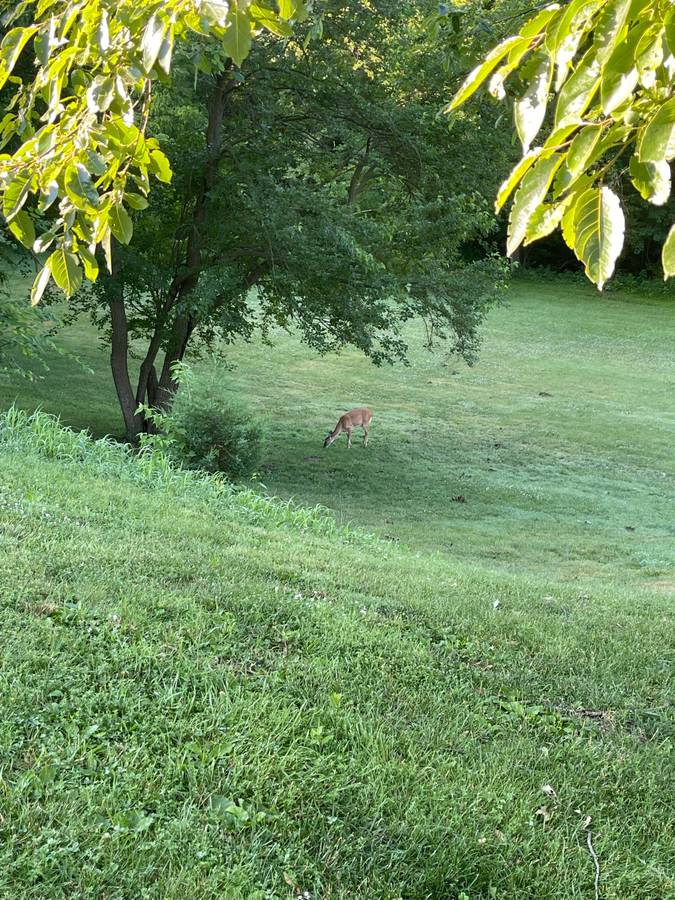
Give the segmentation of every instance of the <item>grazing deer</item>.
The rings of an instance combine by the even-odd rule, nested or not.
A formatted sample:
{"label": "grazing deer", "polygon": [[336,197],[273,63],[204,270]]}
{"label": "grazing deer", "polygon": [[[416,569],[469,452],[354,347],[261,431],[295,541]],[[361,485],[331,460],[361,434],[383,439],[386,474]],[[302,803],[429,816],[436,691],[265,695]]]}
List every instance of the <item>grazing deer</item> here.
{"label": "grazing deer", "polygon": [[343,431],[347,433],[348,437],[348,448],[352,447],[352,430],[356,427],[362,427],[364,431],[364,447],[368,446],[368,439],[369,429],[373,414],[371,410],[366,407],[353,409],[341,416],[332,432],[327,435],[323,443],[324,448],[328,447],[338,436]]}

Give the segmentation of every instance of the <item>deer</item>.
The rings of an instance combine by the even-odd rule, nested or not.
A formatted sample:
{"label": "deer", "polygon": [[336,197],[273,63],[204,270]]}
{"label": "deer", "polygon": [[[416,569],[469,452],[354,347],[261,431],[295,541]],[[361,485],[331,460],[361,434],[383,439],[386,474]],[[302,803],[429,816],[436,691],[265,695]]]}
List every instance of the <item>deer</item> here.
{"label": "deer", "polygon": [[352,430],[356,427],[362,427],[364,432],[364,447],[368,446],[368,439],[369,429],[373,414],[369,408],[365,407],[350,410],[340,417],[334,429],[326,436],[323,446],[327,448],[343,431],[347,433],[348,439],[348,449],[352,448]]}

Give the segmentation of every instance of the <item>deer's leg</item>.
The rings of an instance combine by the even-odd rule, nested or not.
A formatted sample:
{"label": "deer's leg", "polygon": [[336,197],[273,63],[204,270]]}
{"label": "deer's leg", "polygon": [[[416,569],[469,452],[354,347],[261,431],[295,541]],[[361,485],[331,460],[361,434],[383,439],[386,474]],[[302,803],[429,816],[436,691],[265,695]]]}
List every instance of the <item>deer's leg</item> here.
{"label": "deer's leg", "polygon": [[367,447],[368,443],[369,430],[369,426],[365,425],[363,425],[364,435],[364,447]]}
{"label": "deer's leg", "polygon": [[352,446],[352,430],[353,429],[349,428],[345,430],[347,430],[348,440],[348,448],[349,450]]}

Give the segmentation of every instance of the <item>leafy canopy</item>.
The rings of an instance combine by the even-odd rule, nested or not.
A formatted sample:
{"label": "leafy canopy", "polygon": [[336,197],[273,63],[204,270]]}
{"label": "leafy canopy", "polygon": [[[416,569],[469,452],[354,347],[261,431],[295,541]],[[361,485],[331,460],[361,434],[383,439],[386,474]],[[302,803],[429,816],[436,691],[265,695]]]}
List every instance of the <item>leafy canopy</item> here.
{"label": "leafy canopy", "polygon": [[[293,22],[306,17],[305,0],[285,0],[277,7],[260,0],[72,0],[22,0],[3,17],[4,35],[0,48],[0,89],[10,82],[17,86],[0,125],[0,148],[12,151],[0,153],[0,204],[12,235],[37,254],[49,252],[44,269],[37,274],[31,298],[38,303],[51,277],[69,297],[86,278],[94,281],[99,271],[95,253],[100,244],[111,267],[111,235],[124,244],[131,240],[133,226],[128,210],[146,207],[151,175],[167,183],[173,172],[156,139],[145,136],[153,80],[168,78],[175,43],[191,35],[211,35],[219,40],[226,55],[238,66],[248,54],[254,33],[262,29],[281,36],[290,34]],[[37,237],[33,219],[26,210],[32,200],[49,226]],[[28,79],[14,74],[21,54],[32,55],[33,67]]]}
{"label": "leafy canopy", "polygon": [[[626,165],[633,185],[644,199],[653,205],[665,205],[671,194],[670,162],[675,156],[675,5],[664,0],[573,0],[563,6],[554,3],[539,10],[519,31],[500,42],[468,76],[446,109],[450,113],[462,106],[488,78],[490,94],[503,100],[507,78],[513,95],[515,124],[522,146],[522,156],[496,195],[497,212],[513,194],[509,223],[507,249],[509,254],[561,227],[564,240],[585,267],[586,274],[600,289],[612,274],[624,240],[624,212],[612,182]],[[662,260],[665,279],[675,274],[675,225],[663,245]]]}

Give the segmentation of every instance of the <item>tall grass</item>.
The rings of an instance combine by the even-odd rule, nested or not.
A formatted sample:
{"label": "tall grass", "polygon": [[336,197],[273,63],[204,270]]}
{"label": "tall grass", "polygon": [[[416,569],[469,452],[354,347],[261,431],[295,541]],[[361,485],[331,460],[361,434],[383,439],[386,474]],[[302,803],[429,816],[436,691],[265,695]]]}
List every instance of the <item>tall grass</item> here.
{"label": "tall grass", "polygon": [[77,431],[62,425],[58,417],[39,411],[28,413],[13,405],[0,415],[0,446],[24,452],[36,453],[45,458],[85,467],[87,471],[159,491],[169,491],[172,495],[205,502],[215,507],[234,508],[245,514],[250,522],[267,527],[291,528],[350,543],[362,543],[374,540],[372,535],[348,525],[339,525],[329,510],[319,505],[304,508],[293,501],[266,497],[256,490],[234,484],[218,473],[212,474],[177,467],[163,450],[148,445],[137,451],[128,444],[118,442],[108,437],[94,440],[87,431]]}

